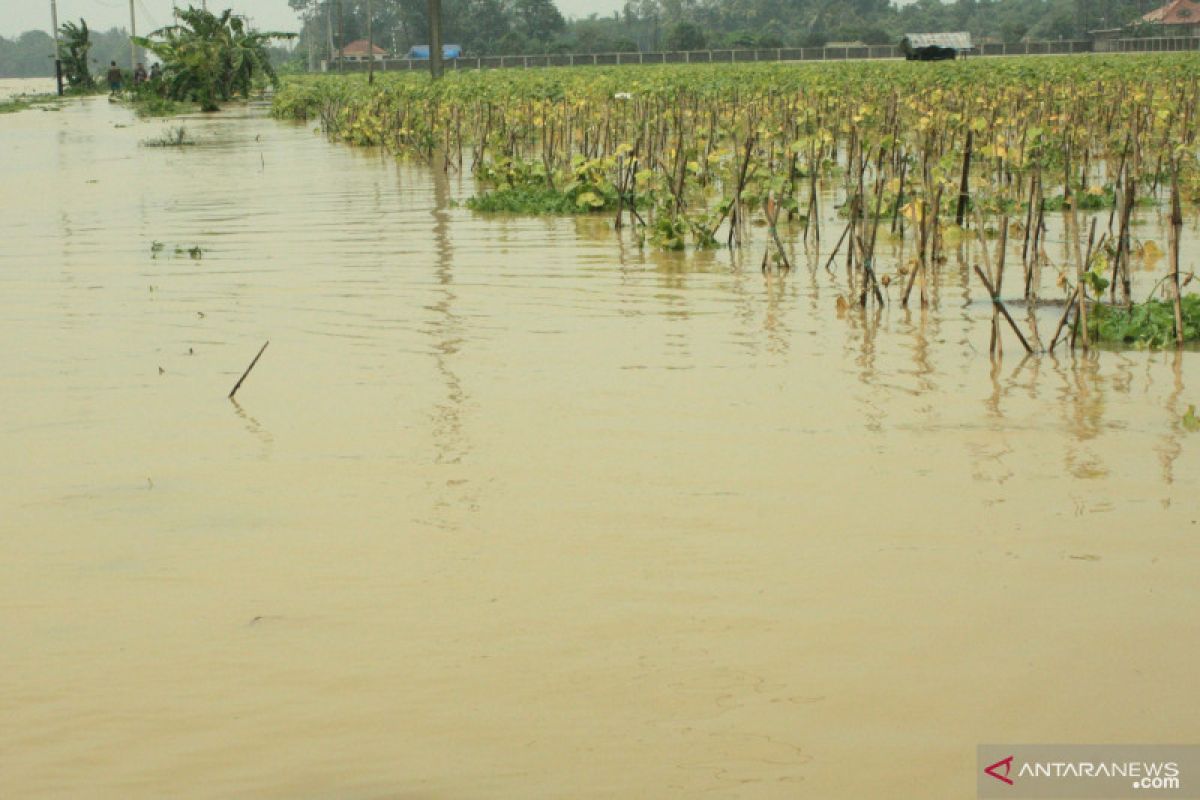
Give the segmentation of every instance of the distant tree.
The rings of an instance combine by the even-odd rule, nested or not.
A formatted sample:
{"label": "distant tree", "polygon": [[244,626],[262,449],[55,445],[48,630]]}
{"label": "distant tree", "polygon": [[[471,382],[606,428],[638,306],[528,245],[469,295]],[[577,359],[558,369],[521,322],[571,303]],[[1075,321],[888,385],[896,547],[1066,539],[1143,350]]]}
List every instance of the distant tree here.
{"label": "distant tree", "polygon": [[[54,40],[48,33],[38,30],[24,33],[14,39],[0,38],[0,77],[14,77],[53,76],[53,58],[55,51]],[[114,28],[104,31],[89,28],[88,34],[90,45],[87,61],[90,71],[94,74],[98,68],[107,67],[110,61],[121,63],[129,58],[129,32],[120,28]]]}
{"label": "distant tree", "polygon": [[565,19],[551,0],[511,0],[512,28],[528,40],[544,43],[551,40],[566,27]]}
{"label": "distant tree", "polygon": [[574,19],[568,25],[568,32],[562,39],[572,42],[575,48],[572,52],[584,53],[617,52],[637,52],[639,48],[636,39],[638,28],[636,24],[632,26],[616,12],[610,16],[602,16],[593,13],[587,17]]}
{"label": "distant tree", "polygon": [[1046,14],[1034,30],[1034,38],[1048,40],[1052,40],[1070,38],[1081,33],[1078,23],[1079,21],[1073,6],[1067,3],[1058,3],[1050,12]]}
{"label": "distant tree", "polygon": [[857,38],[865,43],[869,45],[882,45],[895,43],[897,38],[881,27],[877,26],[870,26],[861,29]]}
{"label": "distant tree", "polygon": [[528,43],[523,35],[515,31],[509,31],[497,41],[493,52],[502,55],[518,55],[526,53],[528,49]]}
{"label": "distant tree", "polygon": [[669,30],[666,39],[666,49],[673,51],[703,50],[706,46],[706,38],[702,29],[696,24],[689,22],[677,22]]}
{"label": "distant tree", "polygon": [[1008,43],[1014,43],[1019,42],[1024,38],[1028,31],[1027,25],[1020,21],[1011,21],[1001,25],[1000,29],[1003,40]]}
{"label": "distant tree", "polygon": [[732,32],[725,37],[724,44],[725,46],[738,49],[748,49],[756,47],[758,41],[758,37],[755,33],[744,30],[738,30]]}
{"label": "distant tree", "polygon": [[464,14],[452,18],[444,17],[446,41],[463,45],[468,52],[474,54],[488,54],[496,52],[496,43],[511,30],[511,17],[502,0],[463,0]]}
{"label": "distant tree", "polygon": [[53,63],[51,59],[54,52],[53,37],[42,31],[27,31],[11,41],[0,37],[0,77],[20,77],[49,76],[53,75]]}

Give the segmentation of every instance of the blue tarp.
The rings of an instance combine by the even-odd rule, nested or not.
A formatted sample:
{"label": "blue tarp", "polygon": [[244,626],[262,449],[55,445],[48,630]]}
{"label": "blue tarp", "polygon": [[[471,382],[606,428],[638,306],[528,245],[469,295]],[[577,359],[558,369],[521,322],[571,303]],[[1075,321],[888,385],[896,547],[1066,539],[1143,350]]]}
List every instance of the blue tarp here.
{"label": "blue tarp", "polygon": [[[410,48],[406,57],[411,60],[428,60],[430,56],[430,49],[428,45],[418,45]],[[443,59],[455,59],[462,56],[462,46],[454,44],[442,44]]]}

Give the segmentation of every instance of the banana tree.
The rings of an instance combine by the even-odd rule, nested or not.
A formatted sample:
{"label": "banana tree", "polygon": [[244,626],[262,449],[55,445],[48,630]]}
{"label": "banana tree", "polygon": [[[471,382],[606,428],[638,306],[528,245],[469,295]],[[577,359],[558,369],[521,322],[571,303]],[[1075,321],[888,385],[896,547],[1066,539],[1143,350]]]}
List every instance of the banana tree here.
{"label": "banana tree", "polygon": [[274,86],[279,81],[270,62],[267,47],[270,40],[292,38],[295,34],[278,32],[248,32],[241,18],[235,17],[229,8],[217,15],[202,9],[190,8],[177,12],[177,23],[155,31],[147,37],[135,37],[133,41],[156,55],[164,63],[164,84],[167,97],[174,100],[199,102],[202,111],[217,111],[221,101],[228,101],[237,93],[248,96],[256,75],[263,74]]}
{"label": "banana tree", "polygon": [[88,57],[91,46],[90,34],[86,21],[81,18],[78,26],[69,21],[60,26],[61,37],[58,47],[64,77],[73,90],[86,91],[94,89],[94,82],[88,66]]}

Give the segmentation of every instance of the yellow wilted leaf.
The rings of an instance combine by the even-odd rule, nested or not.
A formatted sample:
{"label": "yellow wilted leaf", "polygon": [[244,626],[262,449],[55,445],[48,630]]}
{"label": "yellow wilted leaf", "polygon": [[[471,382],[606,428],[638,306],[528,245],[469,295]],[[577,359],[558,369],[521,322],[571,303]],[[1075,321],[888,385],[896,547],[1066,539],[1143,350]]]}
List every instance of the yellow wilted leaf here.
{"label": "yellow wilted leaf", "polygon": [[1156,269],[1158,262],[1162,260],[1164,253],[1154,241],[1145,241],[1141,247],[1141,254],[1143,261],[1143,269],[1147,271],[1153,271]]}
{"label": "yellow wilted leaf", "polygon": [[913,201],[904,205],[901,209],[901,214],[907,219],[916,224],[920,224],[922,220],[922,210],[918,201]]}
{"label": "yellow wilted leaf", "polygon": [[576,198],[576,205],[581,208],[602,208],[605,201],[593,192],[589,191],[581,194]]}

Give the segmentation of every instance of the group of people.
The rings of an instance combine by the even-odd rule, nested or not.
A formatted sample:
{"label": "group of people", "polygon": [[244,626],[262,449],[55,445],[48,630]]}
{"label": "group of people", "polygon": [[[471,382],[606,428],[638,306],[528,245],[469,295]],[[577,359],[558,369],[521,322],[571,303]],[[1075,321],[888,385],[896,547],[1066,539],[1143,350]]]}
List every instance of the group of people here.
{"label": "group of people", "polygon": [[[147,82],[155,82],[162,79],[162,69],[159,63],[153,64],[148,73],[143,63],[138,62],[132,74],[132,84],[134,89]],[[111,61],[106,78],[110,88],[110,96],[116,96],[121,92],[124,82],[124,73],[115,61]]]}

